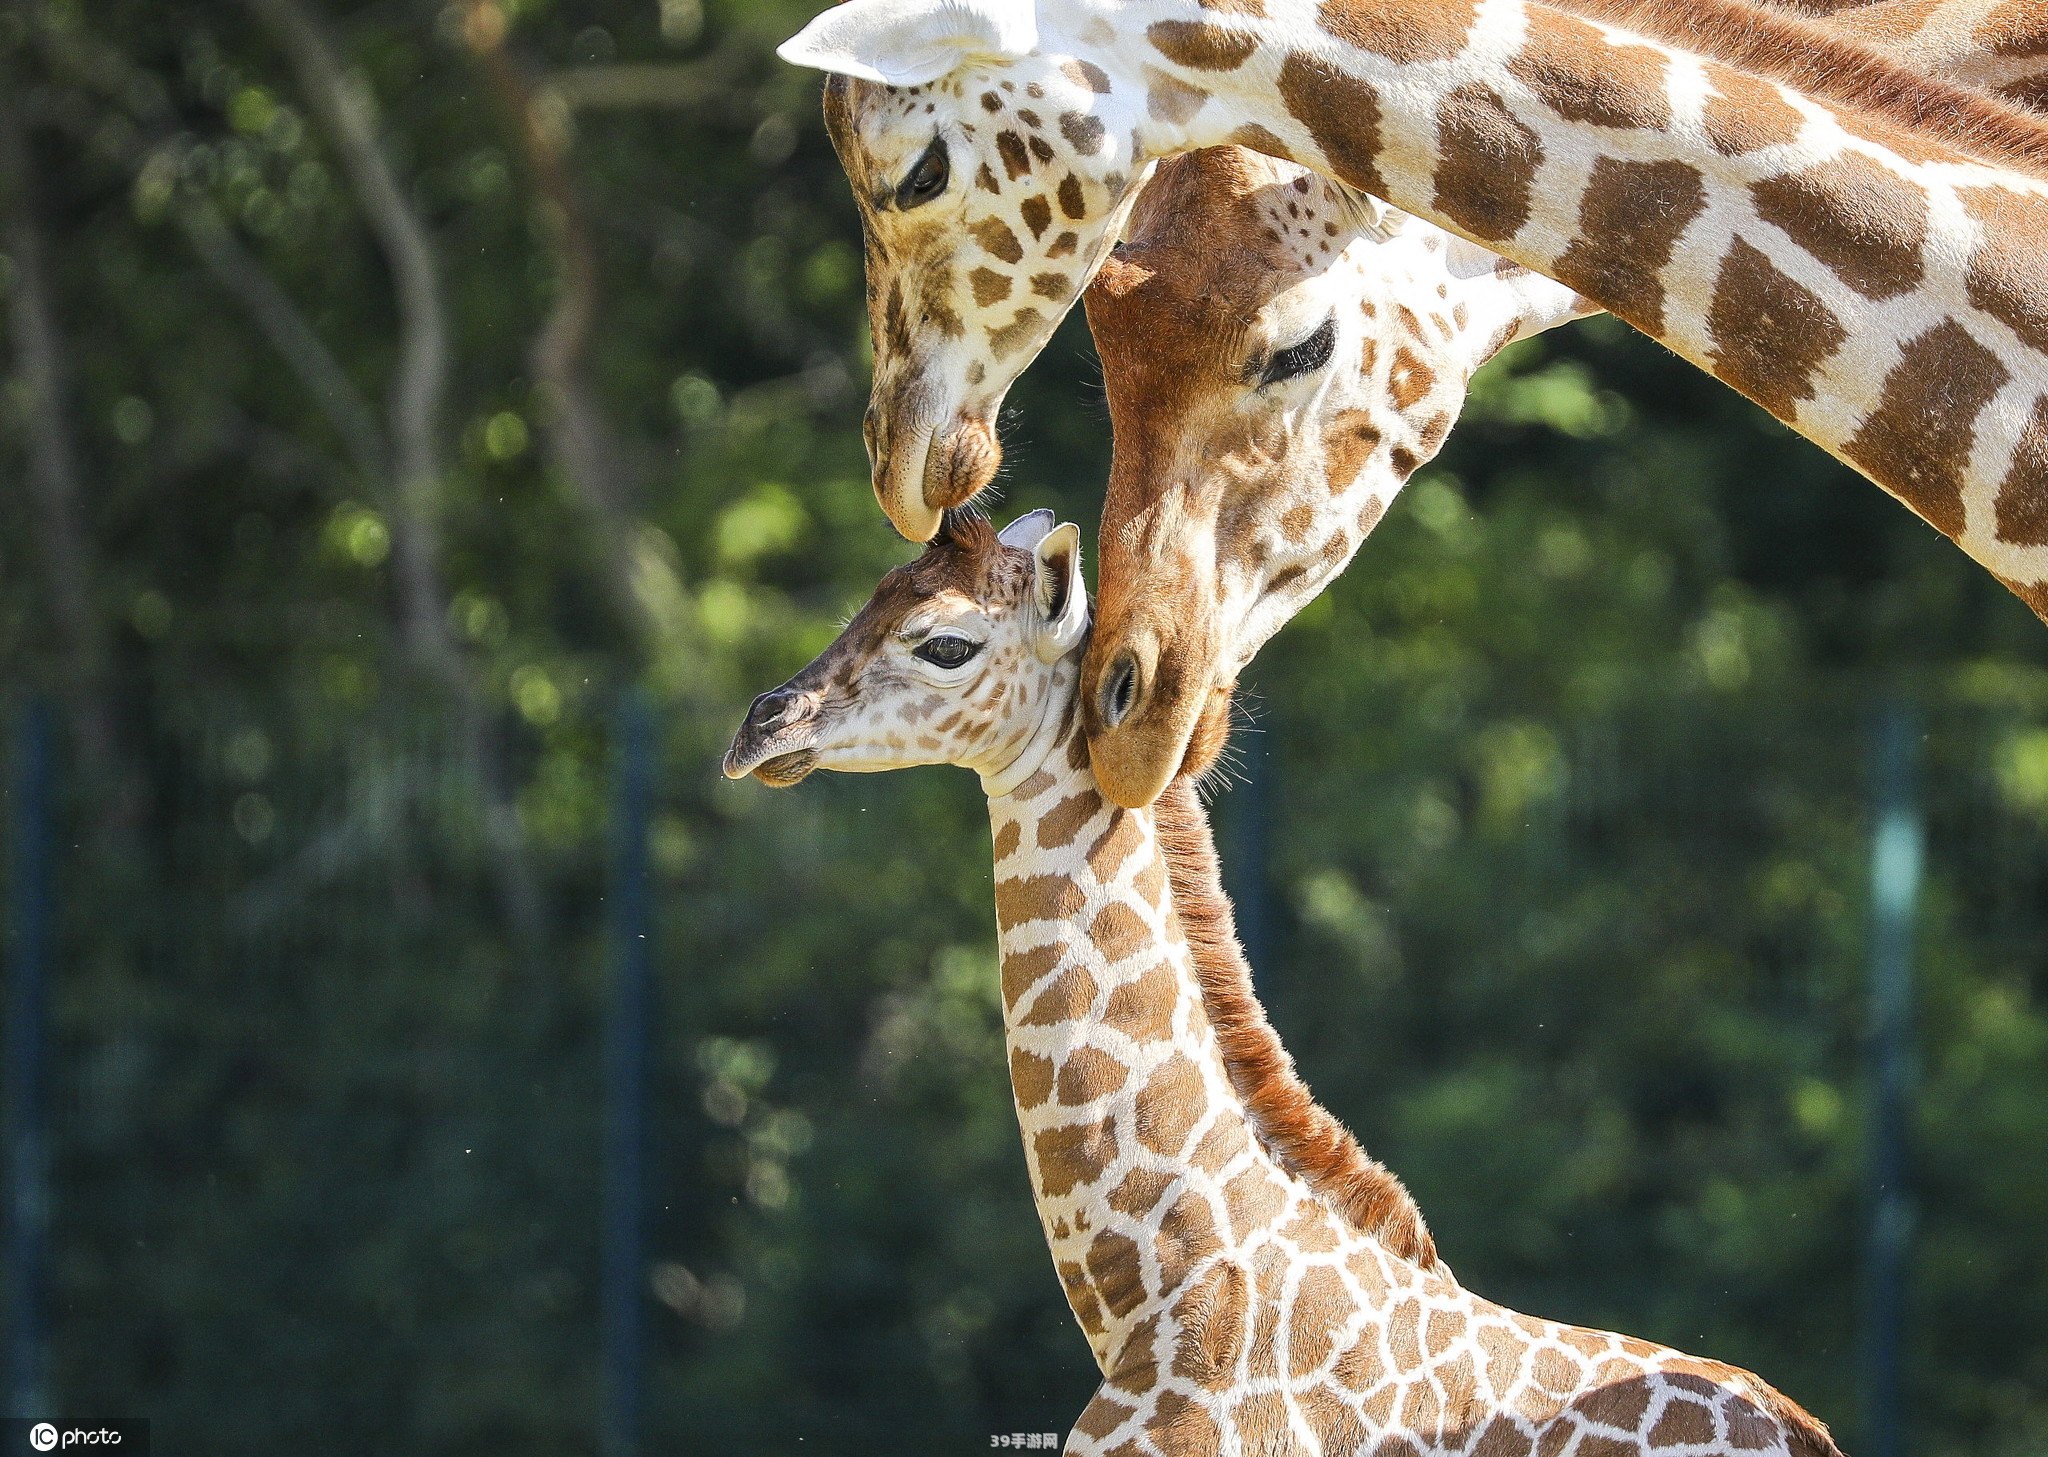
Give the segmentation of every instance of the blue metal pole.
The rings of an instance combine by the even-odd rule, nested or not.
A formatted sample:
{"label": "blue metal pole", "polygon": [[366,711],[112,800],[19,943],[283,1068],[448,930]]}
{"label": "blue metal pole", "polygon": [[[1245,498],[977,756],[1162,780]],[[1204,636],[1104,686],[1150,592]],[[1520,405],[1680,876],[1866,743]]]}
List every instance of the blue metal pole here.
{"label": "blue metal pole", "polygon": [[614,843],[610,898],[611,964],[605,1054],[606,1074],[601,1273],[601,1451],[604,1457],[633,1457],[640,1451],[645,1375],[645,1163],[653,1009],[649,825],[654,783],[654,725],[652,708],[644,691],[636,688],[621,695],[615,717]]}
{"label": "blue metal pole", "polygon": [[1900,1457],[1904,1450],[1905,1403],[1902,1383],[1907,1267],[1912,1220],[1908,1136],[1912,1086],[1913,962],[1916,918],[1925,858],[1925,834],[1919,787],[1919,727],[1912,711],[1896,701],[1883,708],[1877,727],[1873,764],[1875,823],[1871,862],[1871,993],[1868,1182],[1869,1223],[1865,1293],[1863,1452],[1869,1457]]}
{"label": "blue metal pole", "polygon": [[37,700],[18,715],[7,808],[9,870],[5,948],[8,1012],[0,1079],[4,1086],[7,1193],[6,1287],[10,1294],[6,1328],[6,1411],[19,1418],[44,1417],[49,1411],[46,1275],[51,1214],[47,1077],[47,992],[53,916],[53,730],[49,706]]}

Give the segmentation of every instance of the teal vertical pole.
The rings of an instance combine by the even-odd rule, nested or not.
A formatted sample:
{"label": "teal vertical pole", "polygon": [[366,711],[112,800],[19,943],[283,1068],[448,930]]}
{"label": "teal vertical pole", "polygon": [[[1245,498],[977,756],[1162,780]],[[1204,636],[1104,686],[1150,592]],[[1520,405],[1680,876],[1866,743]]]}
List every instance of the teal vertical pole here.
{"label": "teal vertical pole", "polygon": [[1915,715],[1903,704],[1891,703],[1879,714],[1873,758],[1874,831],[1871,862],[1868,1232],[1864,1312],[1863,1452],[1869,1457],[1902,1457],[1906,1416],[1902,1381],[1907,1269],[1912,1219],[1908,1135],[1913,1076],[1913,964],[1916,916],[1925,859],[1925,835],[1919,788],[1919,730]]}
{"label": "teal vertical pole", "polygon": [[654,714],[644,691],[636,688],[623,693],[616,707],[610,921],[609,1003],[605,1041],[605,1112],[601,1272],[601,1452],[604,1457],[635,1457],[641,1446],[645,1380],[645,1168],[653,1007],[649,830],[654,782]]}
{"label": "teal vertical pole", "polygon": [[5,1331],[5,1412],[24,1419],[49,1414],[46,1290],[51,1207],[47,1077],[47,994],[54,913],[52,863],[54,848],[54,738],[49,707],[38,700],[18,714],[6,807],[9,870],[5,943],[7,1019],[0,1076],[0,1097],[4,1097],[4,1146],[7,1189],[5,1271],[9,1299]]}

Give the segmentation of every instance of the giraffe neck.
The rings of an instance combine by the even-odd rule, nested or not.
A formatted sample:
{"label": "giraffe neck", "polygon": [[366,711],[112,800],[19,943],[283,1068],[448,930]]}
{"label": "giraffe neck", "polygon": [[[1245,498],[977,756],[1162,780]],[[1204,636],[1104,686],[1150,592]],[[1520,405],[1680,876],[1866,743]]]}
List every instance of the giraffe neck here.
{"label": "giraffe neck", "polygon": [[[1140,163],[1177,151],[1235,142],[1313,166],[1566,285],[1707,369],[1885,488],[2048,615],[2048,276],[2047,134],[2023,117],[1867,58],[1843,77],[1762,74],[1758,57],[1786,18],[1712,0],[1697,0],[1711,50],[1574,13],[1637,17],[1646,32],[1662,31],[1655,5],[1622,0],[1273,0],[1221,7],[1194,0],[1063,0],[1058,23],[1078,54],[1112,56],[1122,84],[1147,91],[1149,107],[1133,141]],[[1957,124],[1949,135],[1906,124],[1904,103],[1883,99],[1900,87],[1922,87]],[[1858,83],[1873,98],[1867,111],[1845,97]]]}
{"label": "giraffe neck", "polygon": [[1106,1374],[1199,1268],[1291,1222],[1371,1240],[1392,1257],[1443,1272],[1412,1199],[1306,1094],[1243,980],[1239,986],[1216,951],[1231,935],[1226,904],[1187,914],[1215,870],[1199,805],[1186,785],[1174,787],[1158,810],[1128,811],[1098,793],[1075,717],[1067,714],[1059,736],[1026,777],[990,799],[1006,1027],[1013,1089],[1041,1222],[1071,1306]]}
{"label": "giraffe neck", "polygon": [[[1930,7],[1925,0],[1765,0],[1775,8],[1809,25],[1819,43],[1857,43],[1920,75],[1948,80],[2036,112],[2048,110],[2048,5],[2013,6],[2006,0],[1940,0]],[[1409,229],[1442,238],[1446,273],[1466,283],[1461,346],[1473,370],[1507,345],[1605,310],[1580,293],[1433,225],[1412,223]]]}
{"label": "giraffe neck", "polygon": [[1406,1260],[1381,1233],[1405,1230],[1427,1243],[1412,1209],[1347,1220],[1323,1178],[1302,1171],[1313,1153],[1274,1136],[1274,1115],[1230,1058],[1244,1012],[1221,1004],[1202,963],[1215,938],[1228,936],[1227,912],[1192,905],[1213,865],[1198,801],[1183,780],[1151,811],[1123,811],[1100,798],[1069,709],[1063,734],[1019,784],[991,798],[1004,1005],[1013,1088],[1041,1222],[1071,1306],[1106,1379],[1066,1447],[1089,1456],[1134,1451],[1521,1453],[1559,1449],[1591,1422],[1614,1435],[1602,1449],[1664,1457],[1735,1449],[1767,1457],[1840,1457],[1821,1426],[1749,1374],[1616,1335],[1521,1317],[1470,1294],[1422,1254]]}

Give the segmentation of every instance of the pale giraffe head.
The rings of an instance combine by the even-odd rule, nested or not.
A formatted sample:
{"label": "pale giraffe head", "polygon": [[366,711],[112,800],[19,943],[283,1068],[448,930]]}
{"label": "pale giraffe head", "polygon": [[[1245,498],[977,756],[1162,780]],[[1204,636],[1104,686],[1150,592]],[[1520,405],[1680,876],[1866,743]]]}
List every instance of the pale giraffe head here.
{"label": "pale giraffe head", "polygon": [[1029,0],[853,0],[821,15],[778,52],[789,61],[831,72],[824,99],[828,128],[853,188],[863,227],[875,367],[866,431],[876,496],[895,527],[912,541],[932,538],[943,510],[966,503],[992,480],[1001,459],[995,419],[1009,385],[1045,344],[1107,252],[1142,178],[1132,161],[1134,127],[1143,114],[1143,99],[1120,96],[1102,67],[1076,56],[1047,53]]}
{"label": "pale giraffe head", "polygon": [[1089,617],[1078,528],[1037,510],[999,532],[979,518],[948,514],[941,534],[918,559],[891,572],[831,646],[786,684],[756,699],[724,758],[728,778],[752,776],[777,787],[795,784],[817,768],[866,773],[939,762],[967,766],[992,781],[1002,776],[1067,713]]}
{"label": "pale giraffe head", "polygon": [[1127,806],[1147,805],[1178,772],[1199,772],[1221,744],[1232,684],[1259,647],[1341,571],[1412,473],[1437,453],[1462,407],[1471,374],[1510,340],[1590,311],[1573,292],[1321,176],[1240,148],[1213,148],[1164,162],[1138,203],[1129,240],[1112,254],[1086,298],[1114,423],[1115,453],[1101,524],[1101,594],[1080,690],[1094,768],[1104,792]]}

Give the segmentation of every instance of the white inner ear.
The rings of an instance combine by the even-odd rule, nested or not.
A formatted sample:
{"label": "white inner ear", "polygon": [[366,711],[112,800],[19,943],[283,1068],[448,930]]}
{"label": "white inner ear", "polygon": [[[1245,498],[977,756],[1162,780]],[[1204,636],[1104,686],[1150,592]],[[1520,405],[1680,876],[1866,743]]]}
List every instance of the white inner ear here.
{"label": "white inner ear", "polygon": [[999,531],[999,539],[1005,546],[1033,552],[1055,526],[1055,515],[1048,509],[1040,508],[1017,518]]}
{"label": "white inner ear", "polygon": [[919,86],[940,79],[974,58],[1014,59],[1030,54],[1038,46],[1037,0],[850,0],[821,14],[777,50],[780,57],[791,63],[896,87]]}
{"label": "white inner ear", "polygon": [[1089,620],[1087,592],[1081,569],[1081,539],[1078,526],[1066,522],[1052,529],[1036,547],[1036,600],[1041,619],[1037,636],[1037,654],[1043,662],[1054,663],[1073,651],[1085,636]]}

